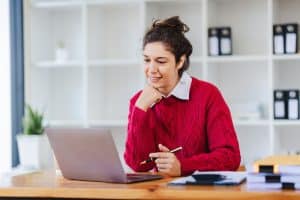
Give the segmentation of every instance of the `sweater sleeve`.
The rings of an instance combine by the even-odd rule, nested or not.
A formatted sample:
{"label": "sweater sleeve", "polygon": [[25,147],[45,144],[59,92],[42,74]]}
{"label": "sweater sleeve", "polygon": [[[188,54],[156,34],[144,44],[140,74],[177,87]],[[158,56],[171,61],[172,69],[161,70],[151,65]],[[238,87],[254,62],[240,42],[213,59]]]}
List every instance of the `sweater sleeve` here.
{"label": "sweater sleeve", "polygon": [[180,160],[181,164],[181,169],[182,175],[186,175],[190,174],[196,170],[202,171],[235,170],[239,167],[240,161],[241,160],[239,146],[236,134],[231,117],[230,111],[221,94],[216,87],[214,91],[210,97],[207,105],[206,116],[206,131],[208,143],[208,153],[203,153],[187,158],[183,158]]}
{"label": "sweater sleeve", "polygon": [[149,110],[146,112],[142,110],[135,106],[135,103],[137,99],[137,96],[134,96],[130,102],[128,119],[127,136],[124,158],[129,167],[131,167],[134,171],[143,172],[148,171],[154,168],[155,166],[153,162],[142,165],[139,163],[145,160],[149,157],[149,153],[157,151],[155,143],[155,137],[150,124]]}

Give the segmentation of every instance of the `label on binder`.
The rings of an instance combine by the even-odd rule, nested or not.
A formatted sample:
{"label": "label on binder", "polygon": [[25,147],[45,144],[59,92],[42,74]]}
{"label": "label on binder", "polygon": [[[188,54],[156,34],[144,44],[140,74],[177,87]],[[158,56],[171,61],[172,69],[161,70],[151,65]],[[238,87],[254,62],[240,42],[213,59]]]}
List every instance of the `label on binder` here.
{"label": "label on binder", "polygon": [[218,55],[219,49],[218,41],[218,37],[214,36],[210,37],[209,38],[209,54],[212,55]]}
{"label": "label on binder", "polygon": [[221,46],[220,44],[221,48],[221,54],[230,54],[231,52],[231,42],[230,38],[221,38]]}
{"label": "label on binder", "polygon": [[285,116],[285,108],[284,101],[276,101],[275,104],[275,117],[282,118]]}
{"label": "label on binder", "polygon": [[296,51],[296,33],[286,33],[286,53],[295,53]]}
{"label": "label on binder", "polygon": [[274,38],[274,52],[277,54],[283,54],[284,52],[284,40],[282,35],[275,35]]}
{"label": "label on binder", "polygon": [[298,99],[289,99],[288,102],[288,118],[291,119],[298,119]]}

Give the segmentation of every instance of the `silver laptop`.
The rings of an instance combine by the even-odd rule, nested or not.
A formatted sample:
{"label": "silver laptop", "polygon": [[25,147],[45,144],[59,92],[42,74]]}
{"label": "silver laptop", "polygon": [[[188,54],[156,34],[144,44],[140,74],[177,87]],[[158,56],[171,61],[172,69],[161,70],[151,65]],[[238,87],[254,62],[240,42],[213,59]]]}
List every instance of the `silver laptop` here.
{"label": "silver laptop", "polygon": [[97,128],[47,128],[45,130],[63,176],[68,179],[91,181],[113,182],[116,183],[130,183],[143,181],[160,179],[163,176],[152,174],[140,174],[136,173],[132,174],[126,174],[123,168],[112,136],[109,130]]}

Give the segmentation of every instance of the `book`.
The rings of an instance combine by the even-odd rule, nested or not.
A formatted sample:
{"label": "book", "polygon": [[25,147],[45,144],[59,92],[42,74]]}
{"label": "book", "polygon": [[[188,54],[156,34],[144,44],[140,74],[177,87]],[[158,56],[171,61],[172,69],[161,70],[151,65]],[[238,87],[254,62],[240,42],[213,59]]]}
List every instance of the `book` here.
{"label": "book", "polygon": [[299,190],[300,188],[300,183],[282,182],[284,183],[247,183],[247,189],[251,190],[255,189],[256,190],[279,190],[284,189]]}
{"label": "book", "polygon": [[276,174],[283,173],[289,173],[300,174],[300,156],[298,155],[278,155],[276,156],[270,156],[260,160],[256,161],[252,166],[246,168],[248,172],[257,173],[272,173]]}
{"label": "book", "polygon": [[248,173],[247,176],[247,183],[278,183],[287,182],[300,183],[300,174],[277,174],[259,173],[260,174],[252,173]]}

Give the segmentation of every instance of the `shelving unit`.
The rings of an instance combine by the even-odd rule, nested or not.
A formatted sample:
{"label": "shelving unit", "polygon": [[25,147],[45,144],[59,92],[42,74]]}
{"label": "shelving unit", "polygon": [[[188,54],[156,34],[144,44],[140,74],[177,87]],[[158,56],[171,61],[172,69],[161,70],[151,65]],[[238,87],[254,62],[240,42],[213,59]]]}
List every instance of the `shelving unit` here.
{"label": "shelving unit", "polygon": [[[296,22],[300,24],[300,0],[255,0],[251,1],[229,0],[189,0],[185,1],[177,0],[94,0],[32,0],[25,3],[25,25],[26,90],[26,102],[45,111],[46,118],[50,125],[102,126],[111,128],[121,139],[117,141],[120,151],[124,150],[124,143],[126,130],[129,98],[137,91],[143,88],[145,81],[142,64],[142,39],[145,29],[150,26],[153,19],[164,18],[177,15],[191,28],[187,35],[193,46],[193,52],[189,72],[192,76],[209,81],[218,86],[231,109],[240,142],[244,164],[270,154],[300,151],[300,145],[293,141],[300,139],[299,130],[300,120],[289,121],[285,120],[273,120],[273,89],[280,89],[299,88],[300,83],[299,74],[300,55],[273,55],[272,48],[272,25],[276,23]],[[232,31],[233,56],[207,56],[207,29],[216,26],[230,26]],[[68,60],[58,63],[55,58],[55,50],[59,41],[63,41],[69,54]]]}

